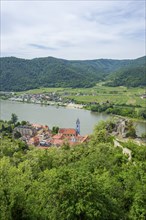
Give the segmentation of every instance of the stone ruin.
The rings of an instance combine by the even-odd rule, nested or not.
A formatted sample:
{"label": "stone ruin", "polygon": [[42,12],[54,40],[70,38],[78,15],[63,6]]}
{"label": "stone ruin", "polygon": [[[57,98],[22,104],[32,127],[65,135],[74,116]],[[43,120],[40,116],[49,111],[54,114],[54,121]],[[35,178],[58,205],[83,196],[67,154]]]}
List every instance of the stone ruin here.
{"label": "stone ruin", "polygon": [[[111,131],[111,126],[109,123],[109,127],[107,124],[107,131],[113,135],[118,136],[123,138],[127,137],[128,132],[129,134],[129,129],[131,128],[135,129],[133,128],[133,124],[130,120],[122,118],[118,118],[120,119],[117,119],[110,123],[112,123],[112,129]],[[110,126],[110,130],[109,128]]]}

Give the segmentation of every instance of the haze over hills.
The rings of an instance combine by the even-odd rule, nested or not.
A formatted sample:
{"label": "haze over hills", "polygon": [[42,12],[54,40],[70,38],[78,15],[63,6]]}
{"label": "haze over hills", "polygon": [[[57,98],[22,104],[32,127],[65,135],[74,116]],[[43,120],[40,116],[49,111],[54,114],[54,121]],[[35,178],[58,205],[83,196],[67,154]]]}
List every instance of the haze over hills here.
{"label": "haze over hills", "polygon": [[79,61],[72,61],[51,57],[41,58],[37,58],[30,60],[13,57],[6,57],[0,58],[1,65],[0,74],[0,91],[21,91],[43,87],[73,87],[71,88],[80,87],[89,87],[94,86],[97,82],[102,81],[106,79],[110,79],[111,81],[110,85],[115,86],[121,85],[130,86],[142,86],[146,85],[145,76],[146,56],[140,58],[132,60],[121,60],[103,59]]}

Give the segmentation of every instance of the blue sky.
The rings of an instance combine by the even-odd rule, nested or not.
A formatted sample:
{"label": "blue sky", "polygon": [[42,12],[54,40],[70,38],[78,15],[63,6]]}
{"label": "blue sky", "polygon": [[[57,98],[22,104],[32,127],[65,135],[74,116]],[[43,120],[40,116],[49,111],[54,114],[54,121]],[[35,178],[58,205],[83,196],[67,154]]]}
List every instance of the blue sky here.
{"label": "blue sky", "polygon": [[65,59],[76,60],[107,58],[116,59],[131,59],[143,56],[145,55],[145,21],[146,17],[145,6],[145,0],[116,0],[76,1],[49,1],[19,0],[15,1],[11,0],[1,0],[1,56],[14,56],[22,58],[31,58],[52,56]]}

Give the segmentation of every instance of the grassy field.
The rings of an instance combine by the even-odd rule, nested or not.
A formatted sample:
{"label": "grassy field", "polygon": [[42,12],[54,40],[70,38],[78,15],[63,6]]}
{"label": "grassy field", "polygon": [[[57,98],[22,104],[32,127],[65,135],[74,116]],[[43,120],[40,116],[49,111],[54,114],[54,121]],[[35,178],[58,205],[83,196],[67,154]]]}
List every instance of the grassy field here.
{"label": "grassy field", "polygon": [[117,87],[110,87],[104,86],[100,83],[95,86],[96,87],[88,88],[78,88],[74,89],[70,88],[44,88],[36,89],[18,93],[17,94],[27,93],[28,94],[34,94],[43,93],[56,92],[61,95],[66,97],[67,98],[72,99],[76,102],[83,103],[97,102],[102,103],[108,101],[118,105],[131,105],[135,106],[139,105],[142,107],[146,107],[146,100],[141,98],[140,96],[145,93],[145,89],[143,88],[135,88]]}

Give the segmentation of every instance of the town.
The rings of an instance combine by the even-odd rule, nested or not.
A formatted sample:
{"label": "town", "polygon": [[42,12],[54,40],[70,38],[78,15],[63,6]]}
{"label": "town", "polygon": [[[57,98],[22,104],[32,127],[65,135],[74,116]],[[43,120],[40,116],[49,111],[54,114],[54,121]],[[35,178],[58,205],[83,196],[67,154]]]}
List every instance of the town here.
{"label": "town", "polygon": [[53,127],[51,131],[47,125],[33,124],[20,125],[14,128],[13,132],[13,136],[14,138],[16,137],[25,142],[29,145],[33,145],[41,149],[46,149],[53,146],[60,147],[65,144],[68,144],[69,146],[73,146],[78,144],[81,143],[87,142],[89,140],[89,136],[88,135],[82,136],[80,134],[80,121],[78,118],[76,121],[76,128],[65,128]]}
{"label": "town", "polygon": [[[20,95],[16,95],[11,93],[6,94],[9,95],[9,100],[14,101],[30,103],[38,104],[49,105],[62,106],[72,108],[80,108],[80,109],[84,107],[86,105],[80,104],[76,104],[74,101],[74,100],[68,98],[68,95],[70,95],[66,92],[65,91],[62,95],[58,93],[54,92],[50,92],[48,93],[29,94],[25,94],[25,93]],[[76,96],[80,95],[80,93],[77,93]]]}

